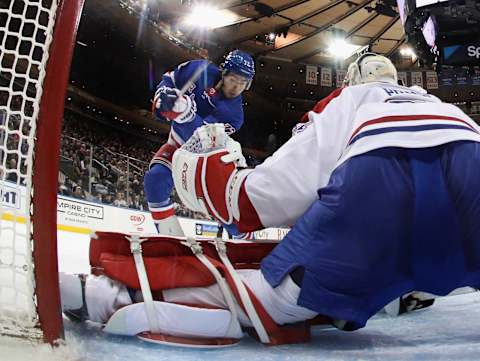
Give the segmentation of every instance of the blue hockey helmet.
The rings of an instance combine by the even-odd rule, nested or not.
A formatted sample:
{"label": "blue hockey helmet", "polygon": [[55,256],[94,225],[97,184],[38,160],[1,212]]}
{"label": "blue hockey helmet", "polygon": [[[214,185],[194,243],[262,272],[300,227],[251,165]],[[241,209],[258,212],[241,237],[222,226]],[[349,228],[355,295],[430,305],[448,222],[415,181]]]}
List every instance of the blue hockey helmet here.
{"label": "blue hockey helmet", "polygon": [[227,56],[223,65],[224,71],[228,72],[232,72],[236,74],[240,75],[248,79],[248,80],[252,80],[255,74],[255,70],[254,61],[250,54],[237,49],[230,52]]}

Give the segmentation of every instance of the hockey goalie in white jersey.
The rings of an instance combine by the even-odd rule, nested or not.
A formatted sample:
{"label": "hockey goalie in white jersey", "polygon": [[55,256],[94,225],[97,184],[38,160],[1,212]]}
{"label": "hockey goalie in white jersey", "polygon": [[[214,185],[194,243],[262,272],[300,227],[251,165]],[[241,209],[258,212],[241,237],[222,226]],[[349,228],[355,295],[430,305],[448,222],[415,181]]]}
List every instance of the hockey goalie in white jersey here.
{"label": "hockey goalie in white jersey", "polygon": [[[182,330],[181,309],[171,335],[240,338],[242,327],[254,326],[259,336],[258,324],[267,321],[282,326],[308,321],[321,314],[341,329],[352,330],[365,326],[368,319],[391,301],[414,290],[444,295],[459,287],[480,285],[480,127],[454,105],[444,103],[422,89],[398,86],[396,69],[386,57],[368,53],[349,66],[345,86],[318,112],[308,113],[308,122],[298,127],[295,135],[262,164],[254,169],[246,169],[239,145],[227,136],[220,125],[208,125],[197,130],[192,139],[174,154],[172,168],[176,189],[183,202],[193,210],[211,214],[224,224],[234,223],[243,232],[275,226],[292,226],[291,232],[262,260],[259,270],[234,270],[227,267],[226,278],[239,278],[253,300],[253,308],[261,307],[260,318],[250,311],[237,286],[233,286],[235,308],[218,286],[174,288],[163,292],[163,300],[175,304],[201,304],[227,310],[223,321],[216,324],[186,312],[185,325],[196,324],[189,332]],[[136,298],[124,286],[90,275],[87,281],[86,304],[90,303],[88,289],[96,284],[114,293],[111,298],[101,297],[108,306],[97,320],[105,323],[113,312]],[[63,299],[77,300],[80,288],[77,281],[64,276]],[[232,317],[240,321],[234,328],[231,323]],[[267,339],[272,332],[272,327],[266,327]],[[296,339],[286,337],[280,343]]]}

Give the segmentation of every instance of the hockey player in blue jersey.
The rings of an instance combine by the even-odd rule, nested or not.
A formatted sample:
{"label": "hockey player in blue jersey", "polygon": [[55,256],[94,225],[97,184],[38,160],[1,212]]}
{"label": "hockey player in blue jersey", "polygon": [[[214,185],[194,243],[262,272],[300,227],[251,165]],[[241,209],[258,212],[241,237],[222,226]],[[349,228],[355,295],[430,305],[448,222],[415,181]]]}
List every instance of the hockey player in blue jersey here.
{"label": "hockey player in blue jersey", "polygon": [[[186,142],[197,128],[205,124],[222,122],[230,135],[241,128],[244,118],[242,103],[242,92],[249,88],[255,74],[254,61],[250,55],[240,50],[234,50],[228,54],[223,64],[219,67],[205,60],[193,60],[181,64],[172,71],[165,73],[157,88],[153,102],[152,111],[158,119],[171,122],[171,128],[168,141],[156,153],[144,178],[144,185],[150,211],[159,233],[167,235],[183,235],[181,229],[174,213],[173,204],[170,198],[173,187],[173,182],[171,174],[171,159],[176,149]],[[233,225],[227,228],[230,234],[240,235]]]}

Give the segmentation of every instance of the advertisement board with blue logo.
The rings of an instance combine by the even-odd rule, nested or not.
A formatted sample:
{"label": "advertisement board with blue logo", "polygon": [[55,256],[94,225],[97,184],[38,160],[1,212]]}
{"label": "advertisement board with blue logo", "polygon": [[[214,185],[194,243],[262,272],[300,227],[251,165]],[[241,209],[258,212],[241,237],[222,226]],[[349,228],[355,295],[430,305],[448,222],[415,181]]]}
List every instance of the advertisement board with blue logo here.
{"label": "advertisement board with blue logo", "polygon": [[219,225],[202,223],[196,223],[195,226],[195,231],[196,235],[201,236],[214,237],[216,236],[219,229]]}

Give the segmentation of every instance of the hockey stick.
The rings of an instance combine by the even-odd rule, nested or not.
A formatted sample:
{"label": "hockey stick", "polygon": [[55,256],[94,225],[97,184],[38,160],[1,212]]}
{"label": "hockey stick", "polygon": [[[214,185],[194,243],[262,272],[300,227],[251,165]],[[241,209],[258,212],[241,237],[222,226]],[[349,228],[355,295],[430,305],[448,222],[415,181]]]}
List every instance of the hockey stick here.
{"label": "hockey stick", "polygon": [[208,67],[209,63],[210,62],[206,61],[200,66],[199,66],[188,80],[183,86],[180,90],[180,92],[177,97],[179,97],[183,96],[190,87],[198,80],[201,75],[206,69]]}
{"label": "hockey stick", "polygon": [[[175,102],[184,95],[189,88],[198,80],[201,75],[206,69],[209,64],[208,60],[200,65],[179,91],[175,100]],[[156,100],[156,94],[154,98],[152,101],[152,113],[153,111]],[[157,91],[158,93],[158,88]]]}

